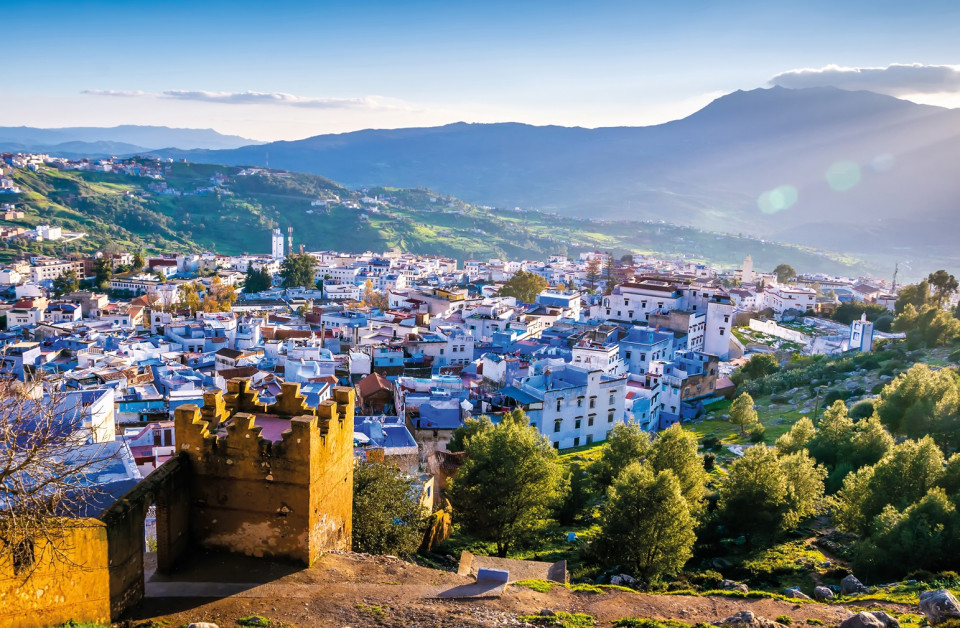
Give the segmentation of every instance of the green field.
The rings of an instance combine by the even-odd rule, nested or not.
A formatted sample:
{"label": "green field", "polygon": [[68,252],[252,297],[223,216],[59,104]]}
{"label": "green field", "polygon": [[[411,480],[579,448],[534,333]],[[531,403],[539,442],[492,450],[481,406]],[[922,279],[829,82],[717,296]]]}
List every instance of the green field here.
{"label": "green field", "polygon": [[[13,177],[26,193],[9,198],[27,215],[15,223],[28,227],[49,223],[89,234],[72,244],[44,243],[0,244],[0,256],[8,259],[23,251],[62,255],[74,252],[87,253],[109,247],[150,251],[210,251],[227,254],[268,252],[271,229],[293,227],[294,246],[314,250],[332,249],[350,252],[397,250],[454,257],[460,261],[471,258],[542,259],[558,254],[573,256],[581,252],[602,249],[618,256],[626,253],[661,255],[733,267],[749,252],[759,268],[772,268],[781,261],[810,272],[865,273],[874,269],[865,261],[826,251],[658,223],[595,221],[534,212],[480,207],[422,189],[376,188],[354,192],[319,176],[274,172],[238,177],[239,168],[183,163],[168,164],[163,181],[183,195],[164,195],[148,190],[151,179],[117,174],[43,169],[39,172],[16,170]],[[375,212],[348,207],[367,194],[388,201]],[[212,187],[211,177],[218,174],[229,178],[225,185],[197,196],[196,190]],[[341,202],[327,207],[312,207],[310,201],[337,195]]]}

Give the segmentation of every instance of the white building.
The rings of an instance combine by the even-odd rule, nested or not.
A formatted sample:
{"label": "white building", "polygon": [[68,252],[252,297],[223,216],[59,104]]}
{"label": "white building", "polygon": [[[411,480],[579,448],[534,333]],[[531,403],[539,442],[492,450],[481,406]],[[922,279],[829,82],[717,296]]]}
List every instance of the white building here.
{"label": "white building", "polygon": [[272,258],[276,260],[282,260],[284,257],[284,245],[282,232],[279,228],[275,228],[272,233]]}
{"label": "white building", "polygon": [[867,352],[872,351],[874,326],[872,322],[867,321],[865,312],[858,321],[856,320],[851,323],[849,345],[850,349],[862,352]]}

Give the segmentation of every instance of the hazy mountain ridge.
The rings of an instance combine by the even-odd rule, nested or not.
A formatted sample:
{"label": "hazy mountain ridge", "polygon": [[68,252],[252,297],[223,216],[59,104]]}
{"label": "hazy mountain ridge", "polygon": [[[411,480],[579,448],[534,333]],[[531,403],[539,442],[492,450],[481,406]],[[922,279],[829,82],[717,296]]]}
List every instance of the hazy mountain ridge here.
{"label": "hazy mountain ridge", "polygon": [[[201,149],[230,149],[257,144],[260,142],[237,136],[225,135],[211,129],[193,129],[158,126],[122,125],[113,127],[66,127],[58,128],[12,127],[0,127],[0,150],[10,151],[15,150],[37,152],[89,154],[127,154],[167,148],[186,150]],[[112,146],[117,147],[117,151],[106,150]]]}
{"label": "hazy mountain ridge", "polygon": [[[167,156],[185,156],[194,161],[240,165],[263,165],[269,155],[269,166],[322,174],[352,187],[391,185],[402,187],[424,186],[480,203],[509,207],[514,205],[608,218],[663,219],[708,229],[732,230],[848,250],[901,246],[909,250],[942,248],[945,256],[953,255],[952,235],[960,225],[957,200],[960,192],[960,111],[921,105],[883,95],[830,88],[790,89],[774,88],[730,93],[684,119],[649,127],[575,128],[516,124],[450,124],[442,127],[360,131],[223,151],[160,151]],[[757,201],[762,193],[784,185],[794,186],[798,198],[789,208],[773,213],[762,212]],[[860,182],[845,191],[833,191],[824,174],[841,161],[858,164]]]}

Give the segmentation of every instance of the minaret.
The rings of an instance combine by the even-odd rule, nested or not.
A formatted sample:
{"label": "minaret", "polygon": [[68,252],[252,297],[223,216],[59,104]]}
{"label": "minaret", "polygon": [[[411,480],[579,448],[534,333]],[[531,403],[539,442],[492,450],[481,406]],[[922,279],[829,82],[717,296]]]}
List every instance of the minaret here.
{"label": "minaret", "polygon": [[743,262],[742,269],[742,275],[741,282],[744,284],[752,284],[754,281],[753,263],[751,255],[748,254]]}
{"label": "minaret", "polygon": [[280,228],[273,229],[272,238],[272,257],[275,259],[283,259],[284,255],[284,249],[283,236]]}

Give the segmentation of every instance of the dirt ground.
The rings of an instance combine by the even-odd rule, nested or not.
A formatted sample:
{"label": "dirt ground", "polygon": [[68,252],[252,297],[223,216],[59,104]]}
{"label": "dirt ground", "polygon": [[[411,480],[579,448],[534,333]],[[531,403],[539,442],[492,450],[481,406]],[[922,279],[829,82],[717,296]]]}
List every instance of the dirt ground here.
{"label": "dirt ground", "polygon": [[[437,599],[437,594],[474,581],[451,572],[426,568],[391,557],[347,553],[326,555],[311,569],[297,569],[292,566],[236,557],[203,557],[172,579],[155,580],[154,593],[166,596],[147,598],[120,626],[137,626],[150,619],[172,628],[196,621],[216,622],[221,628],[236,626],[236,619],[258,614],[285,626],[441,628],[519,626],[518,616],[538,613],[544,609],[592,614],[600,627],[622,617],[677,619],[689,623],[717,621],[746,608],[767,619],[789,614],[797,625],[807,619],[817,619],[827,626],[836,625],[852,613],[841,605],[799,604],[767,599],[655,595],[610,591],[603,594],[574,593],[560,586],[545,594],[510,585],[501,597],[488,599]],[[233,591],[224,598],[201,597],[209,587],[232,587]]]}

